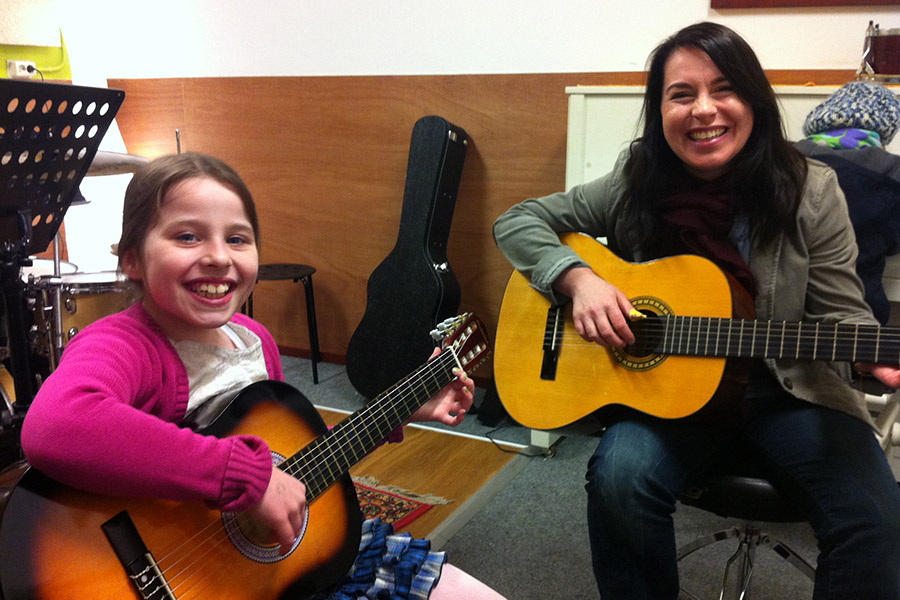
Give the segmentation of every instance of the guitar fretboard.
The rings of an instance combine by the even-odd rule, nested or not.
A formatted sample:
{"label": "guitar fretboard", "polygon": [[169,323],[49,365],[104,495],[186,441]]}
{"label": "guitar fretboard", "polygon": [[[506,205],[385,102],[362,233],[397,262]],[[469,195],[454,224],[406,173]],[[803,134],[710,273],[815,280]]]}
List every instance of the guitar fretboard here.
{"label": "guitar fretboard", "polygon": [[281,468],[302,480],[307,489],[306,494],[308,503],[315,499],[367,454],[385,440],[389,434],[404,423],[427,401],[455,378],[453,370],[460,365],[453,349],[448,347],[433,359],[377,397],[365,407],[344,420],[322,436],[282,463]]}
{"label": "guitar fretboard", "polygon": [[719,357],[784,358],[803,360],[853,361],[893,364],[900,364],[900,329],[865,325],[759,321],[742,319],[675,316],[651,316],[647,320],[631,323],[642,353]]}

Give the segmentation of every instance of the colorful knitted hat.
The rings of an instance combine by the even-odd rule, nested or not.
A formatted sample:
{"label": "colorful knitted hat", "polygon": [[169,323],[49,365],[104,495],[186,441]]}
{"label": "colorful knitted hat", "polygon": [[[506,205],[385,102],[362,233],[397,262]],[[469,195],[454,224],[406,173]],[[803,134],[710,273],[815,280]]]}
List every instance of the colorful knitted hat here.
{"label": "colorful knitted hat", "polygon": [[813,110],[806,118],[802,131],[806,136],[838,129],[853,128],[874,131],[880,135],[883,144],[888,145],[900,127],[900,100],[894,92],[875,82],[855,81],[846,84]]}

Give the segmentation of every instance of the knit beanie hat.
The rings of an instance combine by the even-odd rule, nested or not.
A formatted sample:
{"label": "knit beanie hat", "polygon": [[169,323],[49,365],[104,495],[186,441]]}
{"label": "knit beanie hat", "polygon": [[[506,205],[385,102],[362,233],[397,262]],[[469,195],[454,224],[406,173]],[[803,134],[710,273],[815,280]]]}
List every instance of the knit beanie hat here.
{"label": "knit beanie hat", "polygon": [[856,81],[846,84],[815,108],[807,117],[803,126],[803,133],[807,136],[837,129],[854,128],[875,131],[881,138],[882,143],[886,145],[892,140],[900,125],[900,100],[895,93],[883,86],[873,82]]}

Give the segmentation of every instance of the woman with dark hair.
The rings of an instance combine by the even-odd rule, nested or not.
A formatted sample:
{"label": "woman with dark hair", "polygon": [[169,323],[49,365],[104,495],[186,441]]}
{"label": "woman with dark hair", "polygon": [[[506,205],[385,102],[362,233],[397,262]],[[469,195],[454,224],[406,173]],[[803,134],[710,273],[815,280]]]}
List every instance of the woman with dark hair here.
{"label": "woman with dark hair", "polygon": [[658,47],[651,56],[646,92],[642,111],[643,131],[641,138],[634,143],[626,172],[631,202],[626,213],[627,225],[637,225],[646,239],[652,239],[657,223],[645,219],[658,220],[658,211],[653,208],[656,199],[675,183],[672,179],[680,175],[679,158],[664,136],[662,108],[664,95],[663,87],[667,60],[674,50],[685,47],[695,48],[703,52],[718,66],[722,76],[752,112],[752,128],[748,139],[733,164],[729,166],[732,187],[748,200],[747,205],[761,224],[756,233],[769,241],[785,224],[792,215],[800,196],[806,175],[806,164],[802,157],[783,136],[780,114],[775,95],[752,49],[743,39],[730,29],[711,23],[700,23],[677,32]]}
{"label": "woman with dark hair", "polygon": [[[619,158],[610,174],[565,192],[525,201],[509,209],[494,224],[495,241],[513,265],[553,302],[571,300],[574,328],[583,339],[617,349],[636,342],[629,324],[636,311],[628,297],[559,239],[559,233],[574,231],[607,238],[610,249],[628,261],[645,261],[678,254],[695,254],[708,258],[743,286],[754,301],[757,318],[764,321],[877,324],[863,298],[862,287],[854,269],[857,249],[846,205],[833,170],[802,157],[784,138],[775,96],[754,53],[741,37],[723,25],[702,23],[687,27],[663,42],[651,55],[643,116],[643,133]],[[875,436],[862,396],[852,389],[850,363],[780,359],[754,359],[744,393],[725,406],[713,404],[681,419],[663,419],[625,407],[615,413],[587,467],[588,522],[595,574],[602,598],[677,598],[679,590],[672,514],[677,500],[689,483],[707,472],[739,445],[748,445],[771,470],[770,475],[793,500],[806,509],[820,545],[814,598],[900,599],[900,491]],[[898,365],[856,364],[892,388],[900,386]]]}

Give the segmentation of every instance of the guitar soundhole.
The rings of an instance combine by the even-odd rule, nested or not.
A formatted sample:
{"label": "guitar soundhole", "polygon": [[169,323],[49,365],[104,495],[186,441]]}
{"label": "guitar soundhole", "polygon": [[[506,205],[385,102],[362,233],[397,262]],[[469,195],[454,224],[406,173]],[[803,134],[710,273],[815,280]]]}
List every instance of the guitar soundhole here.
{"label": "guitar soundhole", "polygon": [[631,328],[634,333],[636,338],[635,343],[626,347],[627,353],[635,357],[641,358],[649,356],[656,352],[663,340],[663,335],[662,326],[658,315],[646,310],[640,310],[647,318],[643,320],[637,321],[631,323]]}
{"label": "guitar soundhole", "polygon": [[[269,529],[246,513],[222,513],[222,523],[228,538],[237,550],[246,557],[256,562],[268,564],[278,562],[288,557],[297,549],[304,537],[307,530],[309,519],[309,507],[307,504],[303,527],[300,534],[295,540],[289,552],[281,556],[279,544],[269,542]],[[273,464],[280,464],[285,457],[272,451]]]}
{"label": "guitar soundhole", "polygon": [[612,353],[617,362],[624,368],[634,371],[644,371],[654,368],[664,361],[667,356],[659,352],[663,341],[664,329],[660,316],[673,314],[670,307],[656,297],[639,297],[631,299],[632,305],[647,318],[631,321],[630,326],[635,335],[636,342],[623,349],[612,348]]}

